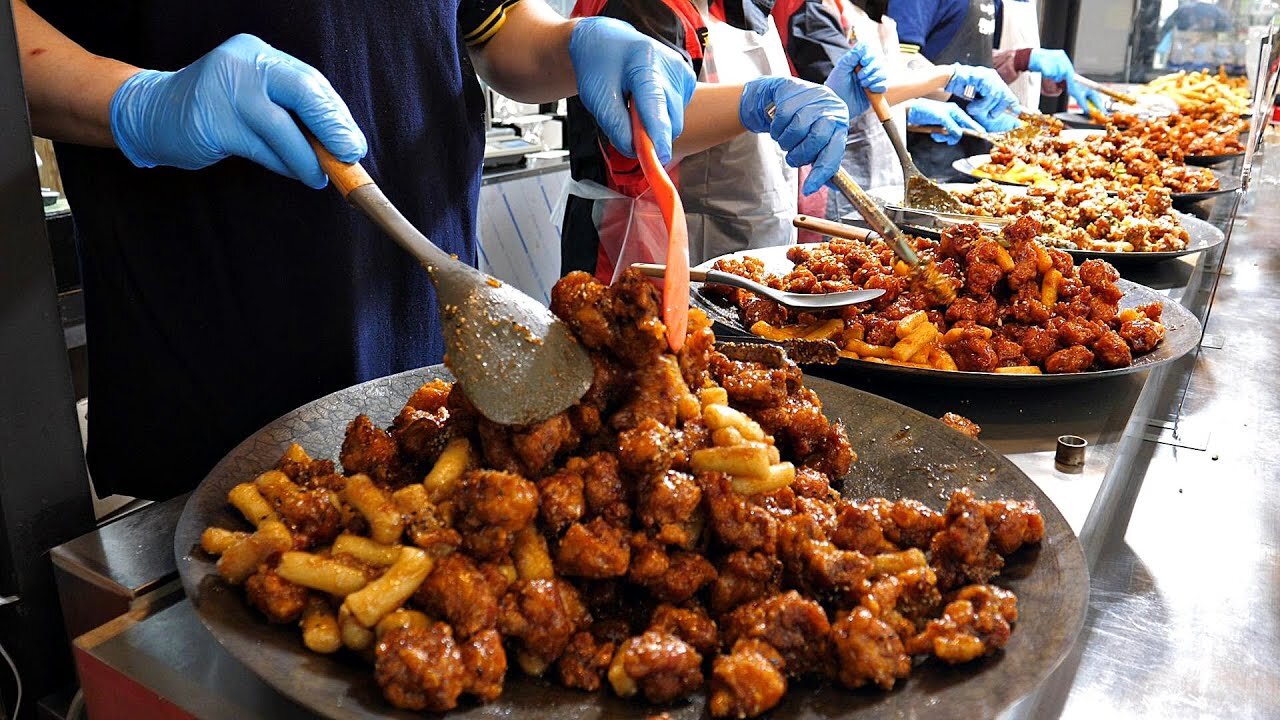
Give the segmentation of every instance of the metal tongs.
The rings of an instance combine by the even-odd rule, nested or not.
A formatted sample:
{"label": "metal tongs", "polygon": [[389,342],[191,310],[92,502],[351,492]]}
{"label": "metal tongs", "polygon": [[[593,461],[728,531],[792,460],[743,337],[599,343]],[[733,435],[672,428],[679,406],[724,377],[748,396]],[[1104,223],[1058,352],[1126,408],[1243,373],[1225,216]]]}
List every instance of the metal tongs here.
{"label": "metal tongs", "polygon": [[[788,308],[803,312],[830,310],[870,301],[883,295],[884,289],[876,289],[807,294],[780,291],[739,275],[716,270],[691,270],[688,275],[693,281],[737,287],[768,298]],[[657,278],[663,277],[667,269],[664,265],[636,263],[630,266],[647,276]]]}

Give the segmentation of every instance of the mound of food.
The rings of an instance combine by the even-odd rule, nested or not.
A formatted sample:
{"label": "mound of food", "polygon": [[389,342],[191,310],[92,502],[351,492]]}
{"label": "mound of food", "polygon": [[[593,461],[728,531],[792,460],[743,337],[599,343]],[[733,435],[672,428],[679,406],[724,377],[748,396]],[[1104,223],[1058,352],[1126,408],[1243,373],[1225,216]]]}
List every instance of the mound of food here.
{"label": "mound of food", "polygon": [[1225,115],[1243,116],[1251,111],[1247,77],[1240,76],[1229,77],[1220,67],[1217,73],[1179,71],[1156,78],[1141,88],[1142,92],[1164,95],[1175,100],[1182,114],[1200,117],[1217,117]]}
{"label": "mound of food", "polygon": [[207,529],[201,547],[219,556],[218,571],[273,623],[300,623],[304,645],[318,653],[349,652],[369,663],[387,701],[400,708],[437,711],[500,697],[509,666],[589,692],[606,686],[619,695],[663,704],[705,689],[711,716],[745,718],[769,711],[797,678],[828,677],[846,686],[890,688],[911,673],[915,656],[961,664],[996,652],[1008,641],[1019,612],[1014,594],[991,584],[1012,552],[1043,537],[1044,521],[1032,502],[978,500],[967,488],[954,492],[941,513],[911,499],[844,499],[831,486],[856,460],[842,423],[829,421],[798,368],[773,348],[716,346],[706,315],[693,311],[686,343],[676,355],[666,349],[658,296],[648,281],[630,272],[609,288],[577,272],[556,284],[552,307],[593,355],[596,380],[580,403],[556,417],[528,427],[502,427],[479,417],[460,391],[439,380],[420,387],[386,430],[360,415],[348,427],[338,466],[291,446],[275,468],[231,490],[229,498],[256,530]]}
{"label": "mound of food", "polygon": [[998,184],[983,180],[968,190],[952,192],[953,196],[963,204],[968,214],[990,217],[1033,217],[1042,224],[1038,240],[1052,247],[1107,252],[1151,252],[1181,250],[1188,246],[1189,234],[1172,210],[1171,193],[1165,188],[1123,188],[1113,195],[1097,182],[1081,183],[1063,183],[1055,188],[1031,187],[1024,193],[1013,193]]}
{"label": "mound of food", "polygon": [[933,260],[957,287],[957,297],[946,305],[935,305],[934,295],[912,285],[910,270],[879,239],[868,243],[840,240],[792,247],[786,255],[796,266],[783,278],[766,272],[760,259],[748,257],[717,260],[716,269],[741,275],[787,292],[812,293],[883,287],[885,294],[869,303],[823,314],[795,313],[772,301],[735,288],[708,285],[707,292],[720,295],[738,307],[742,324],[771,341],[798,338],[833,341],[847,358],[933,369],[1026,374],[1079,372],[1132,365],[1134,356],[1152,351],[1163,340],[1162,305],[1156,302],[1139,308],[1120,310],[1119,272],[1107,262],[1093,258],[1075,267],[1070,255],[1037,240],[1045,228],[1034,217],[1024,216],[993,236],[972,224],[944,230],[939,242],[913,237],[914,247],[924,260]]}
{"label": "mound of food", "polygon": [[1065,140],[1058,137],[1039,137],[1020,143],[999,144],[992,147],[990,162],[978,167],[977,173],[986,178],[1026,184],[1030,167],[1037,170],[1052,181],[1065,180],[1074,182],[1097,180],[1110,192],[1129,187],[1166,188],[1175,193],[1205,192],[1221,188],[1218,178],[1208,168],[1190,167],[1177,160],[1163,158],[1154,150],[1140,143],[1107,135],[1099,135],[1080,140]]}
{"label": "mound of food", "polygon": [[1116,112],[1108,118],[1108,136],[1146,147],[1162,158],[1180,162],[1187,156],[1218,156],[1242,153],[1245,148],[1240,136],[1249,129],[1248,121],[1236,116],[1227,115],[1214,118],[1180,113],[1160,118],[1142,119],[1131,113]]}

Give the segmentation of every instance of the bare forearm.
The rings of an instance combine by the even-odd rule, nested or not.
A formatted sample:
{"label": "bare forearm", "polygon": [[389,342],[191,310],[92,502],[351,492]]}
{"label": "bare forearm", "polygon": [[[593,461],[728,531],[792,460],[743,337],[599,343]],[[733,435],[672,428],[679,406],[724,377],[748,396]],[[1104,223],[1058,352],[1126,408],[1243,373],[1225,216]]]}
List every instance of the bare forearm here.
{"label": "bare forearm", "polygon": [[698,153],[730,140],[746,131],[741,122],[739,111],[743,89],[743,85],[716,85],[699,83],[686,110],[684,132],[674,140],[673,154],[677,159]]}
{"label": "bare forearm", "polygon": [[520,102],[533,103],[550,102],[577,94],[576,78],[568,49],[574,21],[564,19],[541,0],[522,0],[507,10],[506,21],[500,30],[484,45],[471,51],[472,60],[479,75],[499,93]]}
{"label": "bare forearm", "polygon": [[929,96],[943,91],[952,74],[951,66],[924,66],[910,70],[888,85],[885,94],[890,104],[896,104],[912,99]]}
{"label": "bare forearm", "polygon": [[109,107],[112,96],[125,80],[140,70],[136,67],[89,53],[42,19],[22,1],[13,6],[24,81],[34,133],[58,140],[105,147],[114,146],[109,117]]}

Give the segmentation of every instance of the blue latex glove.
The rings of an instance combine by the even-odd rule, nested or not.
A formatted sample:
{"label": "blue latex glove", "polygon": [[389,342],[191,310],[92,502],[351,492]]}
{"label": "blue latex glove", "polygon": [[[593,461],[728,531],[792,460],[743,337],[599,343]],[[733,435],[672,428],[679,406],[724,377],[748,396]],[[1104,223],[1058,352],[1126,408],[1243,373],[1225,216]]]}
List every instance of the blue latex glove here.
{"label": "blue latex glove", "polygon": [[[768,132],[787,153],[785,162],[794,167],[813,165],[802,189],[806,195],[816,192],[835,175],[843,158],[849,123],[849,109],[831,88],[791,77],[766,76],[749,81],[744,87],[740,103],[740,119],[747,130],[758,133]],[[775,109],[774,118],[769,117],[770,105]]]}
{"label": "blue latex glove", "polygon": [[990,132],[1003,132],[1019,126],[1019,121],[1008,113],[1016,115],[1022,111],[1016,98],[998,73],[993,68],[960,65],[956,64],[951,78],[946,86],[946,91],[955,96],[972,99],[965,111]]}
{"label": "blue latex glove", "polygon": [[1110,105],[1104,95],[1077,82],[1073,65],[1064,51],[1055,49],[1034,49],[1029,56],[1028,70],[1040,73],[1049,80],[1066,84],[1068,92],[1080,106],[1087,115],[1090,103],[1100,111],[1105,113]]}
{"label": "blue latex glove", "polygon": [[628,157],[635,157],[627,99],[633,102],[662,163],[671,162],[673,138],[683,131],[685,107],[691,99],[696,85],[696,77],[688,63],[676,52],[641,33],[625,22],[605,17],[590,17],[579,20],[570,35],[569,52],[576,75],[579,95],[584,105],[616,148]]}
{"label": "blue latex glove", "polygon": [[945,129],[946,133],[930,133],[934,141],[955,146],[963,137],[962,129],[982,130],[981,126],[975,122],[955,103],[938,101],[924,98],[914,100],[908,109],[907,122],[911,125],[938,125]]}
{"label": "blue latex glove", "polygon": [[862,42],[858,42],[847,52],[839,58],[824,84],[831,89],[847,104],[850,118],[858,117],[871,108],[865,92],[884,93],[887,82],[887,73],[883,67],[882,58]]}
{"label": "blue latex glove", "polygon": [[124,81],[110,101],[110,127],[119,149],[138,167],[170,166],[187,169],[203,168],[229,156],[241,156],[317,189],[325,186],[328,180],[290,111],[340,160],[352,163],[367,154],[367,142],[340,96],[317,70],[250,35],[236,35],[177,73],[145,70]]}

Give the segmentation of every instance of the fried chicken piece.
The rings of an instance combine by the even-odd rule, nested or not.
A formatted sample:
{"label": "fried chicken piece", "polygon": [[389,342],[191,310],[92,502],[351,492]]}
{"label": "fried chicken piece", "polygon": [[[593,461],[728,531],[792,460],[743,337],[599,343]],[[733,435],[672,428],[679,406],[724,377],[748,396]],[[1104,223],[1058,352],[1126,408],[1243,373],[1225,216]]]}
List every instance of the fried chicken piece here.
{"label": "fried chicken piece", "polygon": [[705,518],[701,510],[702,490],[691,475],[671,470],[651,476],[641,484],[637,494],[636,509],[639,523],[652,533],[657,541],[664,544],[680,546],[685,549],[692,549],[699,539]]}
{"label": "fried chicken piece", "polygon": [[776,520],[764,509],[754,505],[734,490],[728,476],[722,473],[701,473],[696,478],[705,499],[710,529],[719,541],[730,548],[749,551],[757,549],[772,554],[776,547],[778,529]]}
{"label": "fried chicken piece", "polygon": [[897,680],[908,676],[911,668],[911,661],[898,634],[884,621],[878,618],[865,607],[859,607],[840,617],[831,628],[831,642],[839,666],[838,679],[846,687],[857,688],[869,683],[874,683],[885,690],[891,689]]}
{"label": "fried chicken piece", "polygon": [[718,569],[716,579],[710,590],[709,604],[713,612],[719,615],[727,612],[742,604],[774,595],[780,591],[782,564],[775,556],[759,552],[734,551],[723,558]]}
{"label": "fried chicken piece", "polygon": [[262,564],[255,573],[245,580],[244,586],[248,602],[266,616],[269,621],[275,623],[292,623],[298,620],[306,606],[309,595],[308,589],[284,579],[270,566]]}
{"label": "fried chicken piece", "polygon": [[[731,406],[741,408],[745,406],[774,407],[782,403],[788,394],[788,369],[760,367],[753,363],[741,363],[724,359],[722,355],[715,355],[711,362],[713,371],[728,394]],[[720,367],[724,363],[730,363],[730,368]]]}
{"label": "fried chicken piece", "polygon": [[708,370],[709,360],[715,344],[715,339],[710,318],[701,309],[690,309],[688,316],[688,327],[684,344],[677,356],[678,364],[685,383],[688,387],[695,390],[706,386],[710,381]]}
{"label": "fried chicken piece", "polygon": [[559,535],[570,525],[581,519],[585,513],[584,480],[581,473],[566,467],[538,481],[540,504],[539,510],[542,521],[552,533]]}
{"label": "fried chicken piece", "polygon": [[397,444],[387,432],[375,426],[367,415],[360,414],[348,424],[339,457],[346,475],[365,473],[383,486],[395,488],[421,479],[422,474],[414,464],[406,462],[401,456]]}
{"label": "fried chicken piece", "polygon": [[627,573],[631,554],[626,532],[600,516],[586,524],[576,523],[570,526],[561,539],[557,549],[555,563],[557,571],[562,575],[595,578],[606,578],[623,576]]}
{"label": "fried chicken piece", "polygon": [[1099,364],[1108,368],[1126,367],[1132,364],[1133,360],[1131,350],[1122,337],[1114,331],[1107,329],[1093,345],[1092,349]]}
{"label": "fried chicken piece", "polygon": [[984,508],[968,487],[954,491],[948,504],[944,518],[945,527],[933,537],[930,545],[931,563],[936,569],[939,587],[946,589],[969,583],[983,583],[998,574],[1005,561],[991,546],[989,529],[986,522]]}
{"label": "fried chicken piece", "polygon": [[1119,332],[1120,337],[1129,345],[1133,353],[1140,354],[1149,352],[1155,349],[1163,339],[1165,335],[1165,329],[1163,325],[1146,318],[1136,319],[1122,323]]}
{"label": "fried chicken piece", "polygon": [[1028,327],[1020,339],[1020,345],[1023,353],[1031,363],[1040,364],[1053,353],[1057,351],[1059,346],[1057,336],[1053,331],[1039,327]]}
{"label": "fried chicken piece", "polygon": [[1044,362],[1045,371],[1049,373],[1067,373],[1082,372],[1089,369],[1092,365],[1094,360],[1094,353],[1082,345],[1075,345],[1052,353]]}
{"label": "fried chicken piece", "polygon": [[675,460],[674,433],[672,429],[652,418],[645,418],[634,427],[618,434],[618,458],[622,471],[632,477],[639,479],[663,474],[671,468]]}
{"label": "fried chicken piece", "polygon": [[502,642],[502,637],[495,629],[488,629],[474,635],[461,645],[460,651],[463,676],[463,691],[475,697],[481,702],[490,702],[497,699],[502,693],[507,665],[506,655]]}
{"label": "fried chicken piece", "polygon": [[825,598],[842,597],[854,592],[868,576],[872,567],[869,559],[860,552],[840,549],[826,539],[826,535],[815,518],[806,514],[795,514],[780,525],[779,542],[779,556],[783,561],[789,583],[811,595]]}
{"label": "fried chicken piece", "polygon": [[1017,599],[1013,593],[991,585],[970,585],[959,590],[952,601],[948,603],[941,618],[930,621],[925,630],[910,642],[914,652],[931,652],[941,660],[951,664],[967,662],[982,656],[992,654],[1007,643],[1017,618]]}
{"label": "fried chicken piece", "polygon": [[935,533],[943,529],[944,523],[944,516],[914,499],[904,499],[893,502],[883,498],[877,498],[867,502],[875,515],[887,540],[897,546],[927,549]]}
{"label": "fried chicken piece", "polygon": [[430,614],[449,622],[458,638],[464,639],[496,625],[499,602],[505,588],[496,586],[473,560],[464,554],[455,552],[449,554],[437,561],[433,570],[419,587],[414,596],[415,602]]}
{"label": "fried chicken piece", "polygon": [[716,579],[716,569],[702,554],[677,550],[669,553],[656,541],[641,532],[631,534],[632,556],[628,579],[635,584],[645,587],[658,601],[676,604],[688,601],[704,586]]}
{"label": "fried chicken piece", "polygon": [[777,705],[786,693],[787,683],[782,671],[783,663],[781,655],[765,642],[753,639],[743,639],[736,642],[729,654],[717,657],[713,662],[708,707],[711,717],[743,719],[763,714]]}
{"label": "fried chicken piece", "polygon": [[538,510],[538,489],[533,483],[514,473],[490,470],[471,470],[463,475],[459,492],[459,516],[458,527],[462,532],[464,547],[479,559],[495,559],[510,551],[515,533],[530,524]]}
{"label": "fried chicken piece", "polygon": [[830,536],[831,543],[842,550],[853,550],[868,556],[897,550],[886,538],[879,520],[870,508],[841,499],[836,502],[836,516],[835,527]]}
{"label": "fried chicken piece", "polygon": [[634,386],[620,408],[609,420],[609,426],[620,432],[638,426],[648,418],[668,427],[675,426],[679,418],[679,407],[682,401],[691,398],[674,357],[665,354],[654,359],[652,367],[647,367],[630,375]]}
{"label": "fried chicken piece", "polygon": [[941,421],[949,427],[971,438],[977,439],[981,431],[981,427],[971,420],[965,417],[952,412],[948,412],[942,416]]}
{"label": "fried chicken piece", "polygon": [[608,671],[610,684],[619,696],[628,698],[640,692],[651,704],[667,703],[690,694],[702,686],[703,678],[701,668],[702,656],[690,645],[671,635],[653,631],[649,631],[624,642],[615,655]]}
{"label": "fried chicken piece", "polygon": [[983,516],[990,532],[990,542],[998,553],[1008,556],[1025,544],[1037,543],[1043,538],[1045,529],[1043,518],[1034,501],[1016,501],[1003,499],[983,503]]}
{"label": "fried chicken piece", "polygon": [[441,712],[457,707],[457,699],[463,690],[467,679],[462,663],[462,654],[454,641],[451,629],[444,623],[434,622],[425,628],[406,627],[393,629],[384,634],[376,647],[375,677],[386,699],[396,707],[409,710]]}
{"label": "fried chicken piece", "polygon": [[703,609],[697,606],[678,607],[664,602],[654,611],[648,630],[672,635],[686,642],[704,655],[714,652],[718,645],[719,638],[716,624]]}
{"label": "fried chicken piece", "polygon": [[631,504],[619,473],[618,457],[608,452],[599,452],[583,460],[571,459],[565,468],[581,472],[584,483],[584,496],[589,515],[603,518],[614,524],[625,525],[631,516]]}
{"label": "fried chicken piece", "polygon": [[506,637],[517,641],[517,662],[528,675],[539,676],[561,656],[573,635],[589,625],[591,618],[574,587],[561,579],[541,579],[537,580],[519,580],[510,587],[500,603],[498,629]]}
{"label": "fried chicken piece", "polygon": [[284,494],[274,499],[273,507],[293,535],[295,549],[304,550],[331,543],[343,529],[343,514],[333,500],[329,490],[318,488],[313,488]]}
{"label": "fried chicken piece", "polygon": [[511,438],[511,445],[516,457],[520,463],[524,474],[529,477],[538,478],[549,472],[555,459],[565,453],[574,450],[581,440],[567,413],[561,413],[541,422],[512,433]]}
{"label": "fried chicken piece", "polygon": [[450,415],[447,406],[452,384],[439,379],[428,382],[415,391],[393,422],[390,434],[402,452],[424,462],[433,462],[453,436],[450,426]]}
{"label": "fried chicken piece", "polygon": [[822,606],[792,590],[778,595],[744,604],[723,618],[721,624],[723,644],[732,647],[738,640],[743,638],[764,640],[777,650],[784,660],[784,670],[789,677],[796,677],[810,673],[822,672],[829,663],[830,626]]}
{"label": "fried chicken piece", "polygon": [[795,478],[789,487],[797,496],[827,501],[831,501],[839,497],[839,493],[831,484],[830,478],[822,471],[809,467],[797,468]]}
{"label": "fried chicken piece", "polygon": [[302,461],[298,461],[283,457],[277,465],[276,469],[281,470],[292,481],[303,489],[327,489],[336,492],[340,491],[345,483],[345,477],[336,472],[334,462],[330,460],[320,460],[310,459]]}
{"label": "fried chicken piece", "polygon": [[959,338],[949,341],[945,341],[945,348],[955,361],[958,369],[962,371],[985,372],[993,372],[999,365],[1000,359],[990,340],[988,340],[982,330],[975,326],[963,327],[963,332]]}
{"label": "fried chicken piece", "polygon": [[611,320],[608,316],[608,288],[586,272],[574,271],[559,280],[552,288],[550,310],[568,325],[577,339],[589,350],[603,350],[607,348],[612,338]]}
{"label": "fried chicken piece", "polygon": [[637,270],[627,269],[608,290],[610,322],[613,328],[610,347],[614,355],[625,364],[634,368],[647,368],[666,348],[665,328],[661,321],[661,297],[650,281]]}
{"label": "fried chicken piece", "polygon": [[557,663],[557,667],[561,683],[568,687],[594,692],[599,689],[602,679],[612,660],[616,647],[613,642],[597,640],[591,632],[582,631],[574,634]]}

